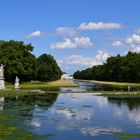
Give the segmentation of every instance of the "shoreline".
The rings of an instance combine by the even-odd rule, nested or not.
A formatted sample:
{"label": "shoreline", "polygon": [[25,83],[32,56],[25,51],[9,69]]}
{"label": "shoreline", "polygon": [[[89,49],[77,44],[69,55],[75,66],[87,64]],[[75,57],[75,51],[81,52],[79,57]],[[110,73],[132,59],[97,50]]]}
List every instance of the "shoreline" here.
{"label": "shoreline", "polygon": [[123,87],[129,86],[133,86],[140,87],[140,83],[136,83],[122,82],[116,82],[104,81],[90,80],[89,80],[76,79],[74,80],[81,82],[79,81],[83,82],[87,82],[94,83],[102,85],[106,85],[115,86],[125,86]]}
{"label": "shoreline", "polygon": [[[59,80],[55,81],[47,82],[34,81],[22,83],[18,86],[22,89],[28,89],[43,88],[52,88],[67,87],[79,87],[79,85],[73,83],[66,80]],[[6,88],[10,88],[14,89],[14,85],[10,84],[6,84],[5,88],[6,86]]]}
{"label": "shoreline", "polygon": [[[77,84],[75,84],[66,80],[57,80],[59,81],[46,82],[42,82],[36,81],[28,82],[21,84],[20,85],[20,89],[14,89],[14,85],[6,85],[6,89],[0,90],[0,96],[12,96],[29,95],[38,95],[42,94],[57,93],[55,94],[62,93],[73,93],[77,94],[79,93],[86,94],[90,93],[94,94],[98,96],[116,97],[122,96],[125,97],[129,96],[130,97],[140,97],[140,91],[129,91],[117,90],[119,91],[113,90],[109,91],[109,90],[106,91],[102,90],[98,90],[94,91],[94,90],[82,92],[82,91],[75,92],[69,91],[62,92],[59,88],[64,87],[66,87],[75,88],[80,86]],[[87,80],[80,80],[74,79],[77,81],[86,82],[90,82],[98,84],[113,85],[118,86],[119,88],[120,84],[122,86],[127,86],[132,84],[135,85],[140,86],[140,85],[138,82],[137,84],[133,83],[126,83],[108,82],[103,81]]]}

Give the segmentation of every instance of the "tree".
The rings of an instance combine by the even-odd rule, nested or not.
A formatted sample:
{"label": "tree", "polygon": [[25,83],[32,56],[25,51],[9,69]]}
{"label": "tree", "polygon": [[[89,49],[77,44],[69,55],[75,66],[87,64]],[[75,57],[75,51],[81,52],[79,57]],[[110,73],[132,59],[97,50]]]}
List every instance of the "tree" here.
{"label": "tree", "polygon": [[1,41],[0,46],[0,63],[3,63],[5,66],[5,80],[9,82],[14,82],[15,77],[19,75],[20,81],[26,81],[34,79],[35,67],[36,60],[35,56],[31,53],[33,49],[32,45],[31,44],[27,44],[27,45],[22,42],[12,40],[10,41]]}
{"label": "tree", "polygon": [[78,71],[74,73],[74,78],[79,79],[85,79],[109,81],[126,82],[140,82],[140,53],[128,52],[129,53],[125,56],[122,56],[118,55],[113,57],[108,58],[105,64],[101,65],[93,66],[92,68],[88,68],[88,69],[82,71]]}
{"label": "tree", "polygon": [[62,74],[61,70],[55,60],[51,55],[43,54],[37,59],[37,79],[43,81],[51,81],[60,79]]}

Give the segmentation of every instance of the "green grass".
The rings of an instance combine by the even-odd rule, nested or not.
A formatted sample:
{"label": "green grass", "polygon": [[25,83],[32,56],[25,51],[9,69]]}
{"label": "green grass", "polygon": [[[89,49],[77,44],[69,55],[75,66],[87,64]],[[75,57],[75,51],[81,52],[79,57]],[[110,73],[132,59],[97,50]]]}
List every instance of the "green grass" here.
{"label": "green grass", "polygon": [[112,97],[116,98],[116,97],[121,99],[122,98],[127,98],[132,97],[130,98],[136,97],[140,97],[140,91],[130,91],[132,92],[124,91],[100,91],[100,95],[103,96]]}
{"label": "green grass", "polygon": [[88,82],[92,82],[98,84],[105,85],[118,86],[123,86],[125,87],[128,86],[126,87],[131,86],[136,86],[140,87],[140,83],[135,83],[121,82],[113,82],[103,81],[89,80],[77,80],[79,81]]}
{"label": "green grass", "polygon": [[[113,82],[103,81],[89,80],[78,80],[76,81],[87,82],[94,83],[98,85],[101,85],[101,88],[100,89],[107,91],[115,91],[113,90],[120,91],[128,91],[128,86],[130,86],[130,91],[140,91],[140,83],[134,83],[120,82]],[[99,90],[98,88],[97,90]]]}
{"label": "green grass", "polygon": [[140,134],[129,134],[120,133],[116,134],[113,134],[121,140],[127,140],[136,139],[140,139]]}
{"label": "green grass", "polygon": [[32,95],[37,95],[51,93],[58,93],[58,91],[54,91],[56,90],[52,91],[47,90],[49,91],[38,90],[34,89],[36,90],[27,89],[29,90],[25,89],[18,89],[20,90],[13,89],[9,89],[7,90],[0,90],[0,96],[6,96],[4,97],[9,96],[15,96],[13,97],[17,96]]}
{"label": "green grass", "polygon": [[56,80],[58,81],[46,82],[42,82],[36,81],[28,82],[20,84],[20,89],[14,89],[14,85],[8,83],[4,84],[6,85],[6,89],[2,90],[0,90],[0,96],[20,96],[24,95],[28,94],[26,95],[38,94],[53,93],[58,93],[59,91],[59,87],[77,87],[79,86],[71,82],[64,80]]}
{"label": "green grass", "polygon": [[24,128],[26,126],[21,126],[21,125],[20,121],[16,118],[10,117],[10,115],[4,114],[0,114],[0,140],[25,140],[40,139],[44,139],[42,138],[46,139],[51,136],[54,136],[51,134],[39,135],[35,134]]}
{"label": "green grass", "polygon": [[[42,88],[40,89],[45,88],[43,89],[47,88],[51,88],[66,87],[75,87],[79,86],[71,82],[64,80],[58,80],[56,81],[49,82],[45,82],[35,81],[27,82],[20,84],[20,88],[23,89],[39,89]],[[9,88],[14,88],[14,85],[10,84],[6,84],[6,87]]]}

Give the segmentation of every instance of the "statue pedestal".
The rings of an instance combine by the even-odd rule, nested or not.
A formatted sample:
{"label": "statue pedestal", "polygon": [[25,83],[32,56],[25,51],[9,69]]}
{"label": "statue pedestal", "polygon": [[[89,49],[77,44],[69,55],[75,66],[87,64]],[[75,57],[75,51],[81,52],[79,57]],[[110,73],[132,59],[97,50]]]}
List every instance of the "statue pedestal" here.
{"label": "statue pedestal", "polygon": [[15,89],[19,89],[19,83],[15,83]]}
{"label": "statue pedestal", "polygon": [[4,80],[0,80],[0,89],[5,89]]}

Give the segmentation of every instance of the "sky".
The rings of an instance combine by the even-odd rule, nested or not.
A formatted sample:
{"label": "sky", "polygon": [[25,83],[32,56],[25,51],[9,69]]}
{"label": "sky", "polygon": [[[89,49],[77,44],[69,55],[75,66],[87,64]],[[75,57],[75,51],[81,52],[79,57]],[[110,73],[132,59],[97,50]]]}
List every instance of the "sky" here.
{"label": "sky", "polygon": [[76,71],[85,69],[94,65],[99,65],[105,63],[108,57],[115,56],[118,54],[123,55],[127,54],[128,51],[136,52],[140,53],[140,7],[140,0],[0,0],[0,40],[14,40],[23,41],[26,43],[31,43],[34,48],[33,55],[34,53],[37,57],[44,53],[53,55],[56,60],[63,71],[71,74]]}

